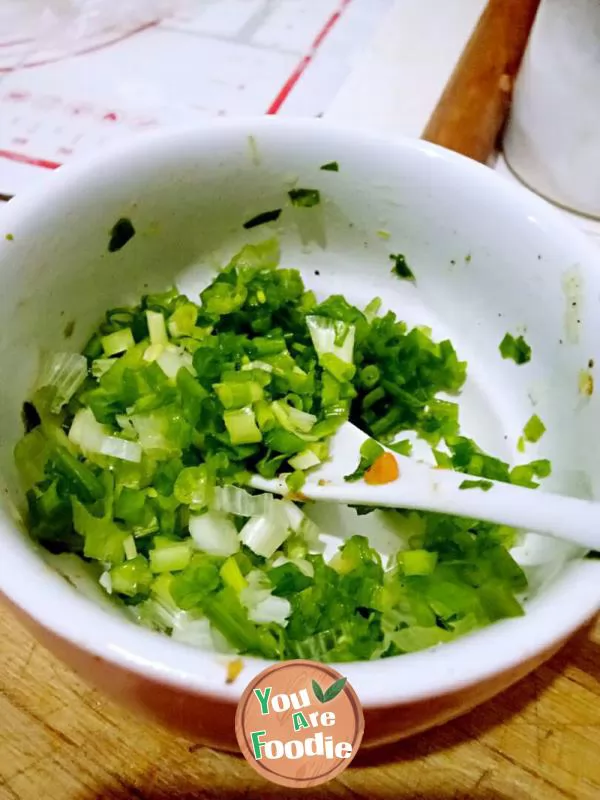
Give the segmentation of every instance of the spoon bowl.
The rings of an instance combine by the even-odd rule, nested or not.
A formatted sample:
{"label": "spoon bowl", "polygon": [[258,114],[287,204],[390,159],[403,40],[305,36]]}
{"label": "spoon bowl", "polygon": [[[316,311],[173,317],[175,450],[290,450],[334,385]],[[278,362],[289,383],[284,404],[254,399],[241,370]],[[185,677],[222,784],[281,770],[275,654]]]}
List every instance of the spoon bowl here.
{"label": "spoon bowl", "polygon": [[[361,445],[370,438],[355,425],[346,421],[331,439],[330,459],[309,473],[300,494],[308,500],[336,502],[351,505],[411,509],[436,512],[477,519],[513,527],[561,539],[589,549],[600,549],[600,503],[545,492],[440,468],[396,453],[388,447],[383,449],[396,460],[399,475],[395,480],[377,485],[370,484],[363,479],[349,482],[345,478],[359,462]],[[290,494],[285,478],[267,479],[255,474],[249,483],[255,489],[283,496]]]}

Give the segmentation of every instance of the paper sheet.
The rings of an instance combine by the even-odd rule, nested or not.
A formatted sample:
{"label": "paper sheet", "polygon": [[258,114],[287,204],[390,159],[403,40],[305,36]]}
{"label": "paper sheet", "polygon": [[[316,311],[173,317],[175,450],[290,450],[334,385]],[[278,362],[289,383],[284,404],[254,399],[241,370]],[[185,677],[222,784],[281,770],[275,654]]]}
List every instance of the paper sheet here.
{"label": "paper sheet", "polygon": [[139,25],[94,32],[69,54],[31,52],[31,46],[0,39],[0,194],[12,195],[38,183],[56,166],[107,146],[117,139],[159,127],[187,124],[218,115],[276,113],[315,116],[326,111],[394,0],[185,0],[185,9],[175,16],[143,21]]}

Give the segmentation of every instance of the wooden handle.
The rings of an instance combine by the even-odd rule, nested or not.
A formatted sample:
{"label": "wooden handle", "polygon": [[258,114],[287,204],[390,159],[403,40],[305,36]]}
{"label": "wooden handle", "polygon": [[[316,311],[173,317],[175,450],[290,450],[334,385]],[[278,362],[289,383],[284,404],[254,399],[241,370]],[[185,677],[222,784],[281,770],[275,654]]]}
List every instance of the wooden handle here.
{"label": "wooden handle", "polygon": [[493,151],[509,109],[513,86],[540,0],[489,0],[468,42],[422,135],[423,139],[438,144],[485,164]]}

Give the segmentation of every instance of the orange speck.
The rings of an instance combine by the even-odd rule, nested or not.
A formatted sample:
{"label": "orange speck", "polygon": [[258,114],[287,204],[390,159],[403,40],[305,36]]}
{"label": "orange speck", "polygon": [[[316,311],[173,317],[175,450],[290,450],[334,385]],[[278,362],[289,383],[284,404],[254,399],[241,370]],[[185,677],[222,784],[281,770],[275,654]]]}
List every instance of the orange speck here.
{"label": "orange speck", "polygon": [[226,683],[231,684],[235,681],[241,672],[243,668],[243,661],[240,659],[236,659],[229,662],[227,666]]}
{"label": "orange speck", "polygon": [[398,464],[394,455],[390,452],[385,452],[377,458],[373,464],[367,471],[364,476],[365,482],[371,485],[380,485],[389,483],[395,481],[400,475]]}

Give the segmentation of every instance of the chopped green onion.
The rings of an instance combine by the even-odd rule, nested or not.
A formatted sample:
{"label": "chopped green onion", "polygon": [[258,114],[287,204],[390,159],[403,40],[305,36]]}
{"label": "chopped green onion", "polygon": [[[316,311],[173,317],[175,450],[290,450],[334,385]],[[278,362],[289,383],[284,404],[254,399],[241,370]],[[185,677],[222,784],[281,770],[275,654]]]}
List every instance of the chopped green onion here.
{"label": "chopped green onion", "polygon": [[407,456],[407,457],[411,455],[413,446],[411,440],[405,439],[407,440],[402,440],[389,445],[388,444],[389,449],[403,456]]}
{"label": "chopped green onion", "polygon": [[212,386],[225,409],[238,409],[252,404],[263,399],[264,393],[261,385],[253,381],[236,383],[232,381],[226,383],[216,384]]}
{"label": "chopped green onion", "polygon": [[145,361],[151,363],[157,361],[159,357],[163,354],[165,349],[165,345],[161,344],[155,344],[149,346],[145,351],[143,357]]}
{"label": "chopped green onion", "polygon": [[317,420],[316,416],[292,407],[281,401],[274,401],[271,405],[271,410],[277,422],[287,430],[302,436],[309,433],[313,428]]}
{"label": "chopped green onion", "polygon": [[356,369],[354,365],[343,360],[337,355],[333,353],[324,353],[320,355],[320,362],[325,370],[326,370],[337,380],[341,383],[350,382],[355,375]]}
{"label": "chopped green onion", "polygon": [[144,414],[132,414],[128,420],[138,437],[139,443],[144,453],[154,457],[163,458],[179,451],[187,439],[187,428],[177,409],[166,406],[161,409]]}
{"label": "chopped green onion", "polygon": [[243,226],[245,229],[249,229],[274,221],[278,220],[282,212],[281,208],[263,212],[253,217],[244,223]]}
{"label": "chopped green onion", "polygon": [[98,423],[90,409],[80,409],[74,418],[69,433],[69,440],[79,447],[85,455],[99,454],[108,456],[118,459],[135,463],[140,463],[142,456],[142,449],[139,443],[131,441],[112,435],[108,426]]}
{"label": "chopped green onion", "polygon": [[241,530],[239,535],[243,544],[255,553],[269,559],[273,554],[283,543],[290,533],[289,525],[286,514],[280,501],[276,501],[266,515],[249,519]]}
{"label": "chopped green onion", "polygon": [[183,349],[172,345],[167,345],[158,355],[156,359],[157,363],[166,376],[172,379],[176,378],[181,368],[186,369],[193,373],[193,361],[192,356]]}
{"label": "chopped green onion", "polygon": [[198,308],[192,303],[186,302],[177,307],[169,319],[167,327],[171,336],[175,338],[185,337],[183,336],[194,337],[196,330],[196,324],[198,316]]}
{"label": "chopped green onion", "polygon": [[326,317],[310,315],[305,319],[315,349],[319,357],[328,354],[335,355],[339,360],[348,364],[352,364],[356,327],[338,320],[332,320]]}
{"label": "chopped green onion", "polygon": [[173,487],[173,494],[177,501],[194,509],[198,509],[207,506],[211,495],[211,483],[206,465],[201,465],[196,467],[189,467],[185,468],[178,474]]}
{"label": "chopped green onion", "polygon": [[303,487],[306,481],[306,477],[305,473],[301,470],[297,469],[286,478],[286,484],[289,490],[294,494],[299,493]]}
{"label": "chopped green onion", "polygon": [[[305,438],[305,432],[294,423],[291,417],[291,412],[292,408],[282,401],[274,401],[270,407],[275,422],[287,431],[296,434],[296,437]],[[314,419],[309,426],[309,430],[314,426]]]}
{"label": "chopped green onion", "polygon": [[45,480],[46,476],[45,467],[52,454],[52,448],[48,439],[44,434],[40,427],[36,427],[25,435],[16,445],[14,451],[15,462],[24,486],[28,490],[36,484]]}
{"label": "chopped green onion", "polygon": [[503,359],[512,359],[518,366],[531,361],[531,348],[520,334],[517,339],[507,332],[499,346],[500,352]]}
{"label": "chopped green onion", "polygon": [[104,455],[120,460],[135,463],[139,463],[142,458],[142,449],[139,443],[126,440],[122,438],[113,436],[107,436],[103,441],[98,452]]}
{"label": "chopped green onion", "polygon": [[542,437],[546,430],[546,428],[539,416],[534,414],[527,422],[523,430],[523,434],[526,440],[532,443],[537,442]]}
{"label": "chopped green onion", "polygon": [[108,251],[112,253],[120,250],[135,236],[135,229],[130,219],[126,218],[120,218],[112,228],[108,247]]}
{"label": "chopped green onion", "polygon": [[238,593],[245,589],[248,585],[247,581],[243,575],[237,562],[234,557],[228,557],[220,569],[220,575],[224,583],[232,588]]}
{"label": "chopped green onion", "polygon": [[108,574],[110,579],[111,591],[120,594],[132,597],[142,594],[146,594],[149,590],[153,577],[147,561],[143,556],[135,555],[131,560],[113,567]]}
{"label": "chopped green onion", "polygon": [[136,558],[137,554],[137,550],[134,537],[129,535],[124,541],[123,545],[125,554],[127,560],[132,560]]}
{"label": "chopped green onion", "polygon": [[438,554],[435,552],[430,552],[426,550],[420,550],[408,550],[400,553],[398,558],[399,562],[402,566],[405,576],[428,575],[434,572],[438,559]]}
{"label": "chopped green onion", "polygon": [[460,483],[459,488],[463,490],[477,488],[483,491],[488,491],[493,487],[493,483],[488,480],[465,480]]}
{"label": "chopped green onion", "polygon": [[361,446],[360,451],[360,459],[359,464],[354,472],[344,477],[344,480],[348,482],[354,482],[362,478],[367,471],[384,452],[384,448],[377,442],[371,439],[367,439]]}
{"label": "chopped green onion", "polygon": [[73,353],[55,353],[44,358],[37,384],[38,388],[48,387],[55,392],[49,409],[54,413],[58,413],[62,407],[68,403],[83,383],[88,373],[87,359],[81,355]]}
{"label": "chopped green onion", "polygon": [[155,547],[149,552],[150,560],[150,566],[153,573],[161,573],[179,571],[185,569],[190,562],[192,553],[191,547],[188,542],[175,542],[155,537],[154,542]]}
{"label": "chopped green onion", "polygon": [[395,263],[392,269],[392,273],[402,279],[415,281],[415,277],[412,271],[408,265],[405,256],[401,254],[390,255],[390,259]]}
{"label": "chopped green onion", "polygon": [[380,380],[381,374],[379,368],[373,363],[362,368],[358,377],[360,383],[365,389],[370,390],[374,388]]}
{"label": "chopped green onion", "polygon": [[439,468],[446,469],[454,469],[453,461],[451,456],[441,451],[434,449],[433,453],[436,463]]}
{"label": "chopped green onion", "polygon": [[280,258],[280,248],[278,240],[275,237],[256,244],[249,244],[243,247],[232,259],[230,263],[230,267],[244,270],[248,269],[271,270],[278,266]]}
{"label": "chopped green onion", "polygon": [[289,190],[288,194],[293,205],[301,207],[311,207],[320,203],[320,194],[318,190],[314,189],[308,189],[301,188]]}
{"label": "chopped green onion", "polygon": [[252,361],[242,365],[241,367],[241,371],[252,371],[257,369],[262,370],[268,373],[272,373],[274,371],[274,367],[270,364],[264,361],[256,360],[257,361]]}
{"label": "chopped green onion", "polygon": [[240,547],[240,543],[235,525],[227,515],[221,512],[210,511],[203,514],[190,516],[189,527],[190,533],[195,544],[199,549],[212,555],[229,556],[237,552]]}
{"label": "chopped green onion", "polygon": [[135,343],[132,332],[130,328],[124,328],[115,332],[102,337],[101,341],[104,353],[108,357],[122,353],[134,347]]}
{"label": "chopped green onion", "polygon": [[117,363],[117,360],[112,358],[98,358],[93,361],[91,367],[91,373],[95,378],[99,379],[113,366]]}
{"label": "chopped green onion", "polygon": [[285,627],[292,610],[290,601],[286,598],[269,595],[269,596],[257,603],[253,608],[249,610],[249,619],[258,624],[266,624],[273,623]]}
{"label": "chopped green onion", "polygon": [[215,510],[242,517],[261,516],[268,513],[274,499],[272,495],[266,493],[253,495],[241,488],[234,486],[226,486],[224,487],[217,487],[214,491],[214,498],[212,506]]}
{"label": "chopped green onion", "polygon": [[[280,249],[275,238],[240,249],[195,300],[174,289],[143,296],[137,305],[109,309],[80,354],[57,354],[46,360],[37,387],[24,407],[25,435],[15,448],[15,461],[26,495],[28,524],[33,538],[55,558],[72,558],[99,597],[104,592],[138,623],[196,647],[273,659],[300,658],[337,662],[387,657],[444,643],[499,619],[524,613],[517,597],[527,589],[527,577],[507,550],[516,543],[516,531],[503,526],[426,512],[386,511],[384,520],[394,534],[396,557],[383,560],[367,537],[350,536],[330,559],[325,557],[326,536],[299,505],[308,471],[329,459],[329,440],[349,418],[368,434],[356,469],[347,479],[386,480],[398,466],[375,440],[381,437],[396,452],[409,456],[413,437],[429,442],[438,466],[464,473],[462,488],[486,489],[495,480],[534,488],[552,469],[545,458],[514,467],[486,452],[460,433],[458,405],[441,397],[461,391],[467,371],[449,340],[435,341],[428,326],[409,327],[375,299],[362,310],[336,294],[319,302],[296,269],[278,268]],[[283,500],[247,489],[254,475],[285,479],[291,496]],[[309,206],[320,198],[317,190],[296,190],[295,203]],[[534,415],[522,437],[538,441],[544,426]],[[396,267],[407,277],[405,259],[395,256]],[[374,509],[360,507],[355,513],[370,514]]]}
{"label": "chopped green onion", "polygon": [[150,340],[151,344],[155,346],[160,345],[166,346],[168,343],[168,338],[166,329],[165,318],[161,312],[146,310],[146,317]]}
{"label": "chopped green onion", "polygon": [[551,473],[551,462],[547,459],[541,459],[530,462],[529,466],[533,471],[537,478],[544,478],[548,477]]}
{"label": "chopped green onion", "polygon": [[73,499],[73,524],[75,529],[84,539],[84,554],[86,558],[117,564],[125,560],[124,542],[130,537],[128,533],[117,526],[107,516],[97,517],[91,514],[83,504]]}
{"label": "chopped green onion", "polygon": [[368,303],[363,312],[367,322],[371,323],[377,316],[382,304],[381,298],[377,297]]}
{"label": "chopped green onion", "polygon": [[319,465],[322,461],[313,450],[307,449],[289,459],[290,466],[295,470],[307,470]]}
{"label": "chopped green onion", "polygon": [[257,443],[262,440],[262,434],[256,424],[256,418],[252,409],[248,407],[233,411],[226,411],[224,414],[224,422],[231,439],[232,444],[236,445]]}
{"label": "chopped green onion", "polygon": [[535,488],[537,485],[533,479],[535,475],[535,470],[529,465],[517,465],[510,472],[510,482],[514,484],[529,488]]}

